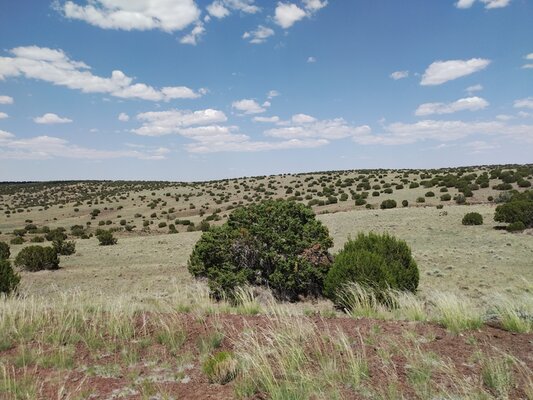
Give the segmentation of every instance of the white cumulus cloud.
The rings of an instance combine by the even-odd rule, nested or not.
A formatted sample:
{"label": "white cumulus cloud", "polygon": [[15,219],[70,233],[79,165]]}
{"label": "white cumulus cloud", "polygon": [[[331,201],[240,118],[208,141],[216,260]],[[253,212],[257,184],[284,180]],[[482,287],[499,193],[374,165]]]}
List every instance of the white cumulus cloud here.
{"label": "white cumulus cloud", "polygon": [[485,69],[491,62],[489,59],[473,58],[468,60],[460,60],[438,61],[432,63],[426,70],[420,83],[422,85],[439,85],[449,81],[457,79]]}
{"label": "white cumulus cloud", "polygon": [[7,113],[1,112],[0,113],[0,119],[5,119],[9,117]]}
{"label": "white cumulus cloud", "polygon": [[490,104],[484,99],[476,96],[474,97],[463,98],[450,103],[425,103],[420,105],[415,112],[415,115],[420,116],[426,116],[436,114],[449,114],[461,111],[477,111],[485,108]]}
{"label": "white cumulus cloud", "polygon": [[122,112],[122,113],[119,114],[118,119],[118,120],[122,122],[126,122],[129,121],[130,118],[128,114]]}
{"label": "white cumulus cloud", "polygon": [[33,119],[35,123],[42,124],[60,124],[71,123],[72,121],[71,119],[63,117],[58,116],[57,114],[51,113],[46,113],[40,117],[36,117]]}
{"label": "white cumulus cloud", "polygon": [[206,7],[207,10],[210,15],[219,19],[220,19],[224,18],[230,14],[230,11],[225,7],[223,2],[218,0],[212,3]]}
{"label": "white cumulus cloud", "polygon": [[141,127],[133,130],[134,133],[145,136],[159,136],[171,134],[179,134],[182,129],[193,126],[204,125],[209,125],[228,121],[226,115],[221,111],[213,109],[206,109],[197,111],[179,110],[173,110],[141,113],[137,115],[137,119],[143,122]]}
{"label": "white cumulus cloud", "polygon": [[196,25],[188,35],[186,35],[180,39],[180,43],[185,44],[187,44],[195,46],[198,42],[200,38],[205,32],[205,28],[203,24],[204,23],[197,23]]}
{"label": "white cumulus cloud", "polygon": [[256,30],[247,32],[243,34],[242,38],[248,41],[253,44],[259,44],[264,43],[267,39],[275,34],[274,30],[270,28],[259,25]]}
{"label": "white cumulus cloud", "polygon": [[169,33],[182,30],[191,24],[197,21],[200,16],[201,12],[194,0],[91,0],[85,5],[80,5],[72,1],[68,1],[58,7],[66,18],[80,20],[103,29],[138,30],[147,30],[158,29]]}
{"label": "white cumulus cloud", "polygon": [[255,100],[251,99],[241,99],[243,100],[236,101],[232,103],[232,107],[236,110],[243,113],[244,114],[255,114],[262,113],[266,111],[266,108],[258,104]]}
{"label": "white cumulus cloud", "polygon": [[129,77],[119,70],[113,70],[110,77],[101,77],[92,74],[88,65],[82,62],[72,60],[60,49],[43,48],[35,46],[13,48],[10,52],[14,57],[0,57],[0,81],[13,77],[23,76],[29,79],[36,79],[72,89],[80,90],[85,93],[102,93],[121,98],[134,98],[153,101],[168,101],[174,99],[192,99],[200,97],[202,93],[184,86],[172,87],[164,87],[159,90],[143,83],[133,83],[133,78]]}
{"label": "white cumulus cloud", "polygon": [[307,16],[307,12],[296,5],[297,4],[279,2],[275,10],[274,21],[280,26],[285,29],[290,28],[293,24]]}
{"label": "white cumulus cloud", "polygon": [[[6,105],[8,104],[12,104],[14,103],[14,99],[12,97],[4,95],[0,95],[0,104]],[[1,65],[0,67],[1,69]]]}

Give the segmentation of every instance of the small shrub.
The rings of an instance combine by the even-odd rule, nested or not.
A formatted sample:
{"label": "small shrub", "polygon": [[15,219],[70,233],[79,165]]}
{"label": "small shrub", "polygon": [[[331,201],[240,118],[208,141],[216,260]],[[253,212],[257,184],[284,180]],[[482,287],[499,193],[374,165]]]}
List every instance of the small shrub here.
{"label": "small shrub", "polygon": [[57,269],[59,266],[59,259],[56,250],[52,247],[45,247],[34,245],[23,248],[15,259],[15,265],[23,269],[34,272],[45,269],[50,270]]}
{"label": "small shrub", "polygon": [[0,259],[9,259],[10,255],[10,248],[8,244],[4,242],[0,242]]}
{"label": "small shrub", "polygon": [[52,244],[57,253],[61,255],[71,255],[75,253],[75,242],[73,241],[66,241],[55,240]]}
{"label": "small shrub", "polygon": [[63,241],[67,239],[67,235],[64,232],[64,228],[56,228],[46,233],[45,237],[47,241],[55,241],[60,240],[58,241]]}
{"label": "small shrub", "polygon": [[425,197],[435,197],[435,193],[433,191],[429,191],[425,193]]}
{"label": "small shrub", "polygon": [[4,294],[8,295],[16,290],[20,281],[20,277],[13,269],[9,260],[0,258],[0,294]]}
{"label": "small shrub", "polygon": [[24,238],[18,236],[10,240],[10,244],[17,245],[23,244],[25,242]]}
{"label": "small shrub", "polygon": [[381,209],[387,209],[396,208],[397,204],[395,200],[389,199],[387,199],[382,202],[380,206]]}
{"label": "small shrub", "polygon": [[521,232],[526,229],[526,227],[523,223],[522,221],[517,221],[510,224],[506,227],[506,230],[509,232]]}
{"label": "small shrub", "polygon": [[442,201],[450,201],[451,199],[451,195],[448,193],[445,194],[440,197],[441,202]]}
{"label": "small shrub", "polygon": [[225,384],[233,380],[237,376],[238,366],[238,362],[231,352],[221,351],[208,358],[203,364],[202,368],[211,383]]}
{"label": "small shrub", "polygon": [[472,212],[465,214],[462,220],[462,224],[465,225],[482,225],[483,223],[483,219],[482,215],[476,212]]}
{"label": "small shrub", "polygon": [[417,203],[425,203],[425,198],[423,197],[418,197],[416,200]]}
{"label": "small shrub", "polygon": [[408,200],[403,200],[402,202],[402,206],[404,207],[408,207],[409,203]]}
{"label": "small shrub", "polygon": [[466,203],[466,199],[465,195],[461,194],[458,194],[455,198],[455,203],[461,205]]}
{"label": "small shrub", "polygon": [[115,245],[117,242],[117,240],[113,235],[111,231],[103,230],[100,232],[98,232],[96,236],[99,241],[99,244],[102,246]]}
{"label": "small shrub", "polygon": [[324,289],[324,294],[339,305],[337,295],[347,283],[357,283],[374,290],[378,295],[382,294],[387,288],[415,292],[418,286],[419,278],[419,273],[417,265],[411,255],[411,251],[405,242],[387,234],[381,235],[371,233],[367,235],[359,234],[355,240],[351,239],[345,244],[343,249],[337,254],[325,280]]}
{"label": "small shrub", "polygon": [[31,238],[30,242],[35,243],[43,243],[45,241],[44,237],[40,236],[33,236],[35,237]]}

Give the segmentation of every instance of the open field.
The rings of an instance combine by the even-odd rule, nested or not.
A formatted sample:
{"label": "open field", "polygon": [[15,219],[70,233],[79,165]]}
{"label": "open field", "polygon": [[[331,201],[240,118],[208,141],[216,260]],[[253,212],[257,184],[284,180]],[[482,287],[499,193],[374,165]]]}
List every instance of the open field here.
{"label": "open field", "polygon": [[[24,244],[10,246],[12,259],[38,235],[41,227],[63,227],[76,244],[76,254],[62,257],[57,271],[22,272],[18,295],[0,300],[0,399],[226,399],[533,399],[533,232],[507,233],[493,219],[496,203],[487,199],[506,192],[492,188],[503,183],[495,176],[486,187],[473,190],[465,205],[452,200],[465,187],[420,186],[408,188],[414,182],[426,181],[438,172],[379,171],[363,174],[352,172],[276,176],[191,184],[159,183],[78,183],[2,187],[0,239],[8,242],[17,236],[12,232],[33,223],[37,228],[23,234]],[[187,270],[187,261],[201,234],[201,221],[221,225],[234,207],[268,198],[291,198],[298,190],[302,202],[337,197],[337,202],[312,206],[334,240],[333,255],[339,251],[348,238],[363,232],[387,232],[408,242],[420,270],[420,284],[416,296],[390,292],[396,306],[390,309],[374,302],[369,294],[353,289],[353,301],[345,311],[336,309],[328,299],[310,299],[295,303],[279,303],[264,289],[244,288],[235,302],[211,300],[206,282],[196,282]],[[98,227],[113,229],[119,244],[101,247],[93,235]],[[366,197],[371,208],[353,203],[364,190],[357,184],[380,184],[379,195]],[[482,214],[485,223],[479,226],[462,226],[461,217],[472,211]],[[223,351],[227,358],[211,371],[205,366]],[[381,210],[378,205],[385,199],[396,199],[398,207]],[[80,225],[87,238],[72,235],[71,226]],[[476,177],[494,170],[488,167],[475,169]],[[385,194],[385,189],[402,184],[404,188]],[[452,201],[441,201],[442,193],[451,193]],[[169,224],[175,225],[177,233],[169,233]],[[408,200],[409,207],[401,207],[401,200]],[[460,172],[450,169],[443,176]],[[522,189],[513,181],[511,188]],[[185,225],[175,220],[195,223]],[[435,196],[424,196],[430,190]]]}
{"label": "open field", "polygon": [[[494,223],[491,219],[495,207],[488,205],[450,206],[440,210],[433,207],[384,210],[364,210],[324,214],[319,217],[329,229],[335,244],[333,252],[338,251],[348,237],[366,231],[388,232],[407,241],[422,272],[419,289],[422,296],[436,289],[461,293],[480,302],[487,302],[486,296],[498,292],[517,293],[524,285],[523,278],[533,283],[533,270],[531,262],[533,255],[533,238],[530,232],[515,234],[493,229]],[[87,293],[117,294],[131,294],[138,297],[167,296],[193,284],[193,279],[187,270],[187,260],[194,245],[200,236],[200,231],[183,233],[140,236],[120,236],[118,246],[101,247],[95,238],[77,241],[77,251],[75,255],[62,257],[60,271],[22,272],[21,294],[46,296],[54,293],[77,290]],[[461,226],[461,216],[470,211],[480,212],[487,222],[481,226]],[[12,246],[14,256],[21,246]]]}

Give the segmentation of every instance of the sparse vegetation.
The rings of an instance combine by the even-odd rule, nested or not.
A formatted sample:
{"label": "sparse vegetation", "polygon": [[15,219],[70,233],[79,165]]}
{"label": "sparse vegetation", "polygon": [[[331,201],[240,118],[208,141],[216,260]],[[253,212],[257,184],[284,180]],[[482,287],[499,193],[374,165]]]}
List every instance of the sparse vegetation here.
{"label": "sparse vegetation", "polygon": [[[0,296],[0,398],[109,398],[116,397],[163,398],[186,397],[187,388],[194,387],[195,395],[228,398],[436,398],[526,398],[533,388],[527,343],[532,329],[530,254],[533,249],[527,235],[510,235],[495,228],[493,205],[485,204],[490,195],[497,206],[518,200],[514,191],[495,191],[494,186],[507,182],[523,193],[532,178],[523,165],[432,170],[340,171],[187,183],[163,182],[77,182],[0,184],[0,241],[23,243],[10,248],[14,261],[27,246],[47,237],[49,248],[75,240],[76,256],[61,258],[62,270],[34,274],[21,267],[9,268],[16,296]],[[386,232],[406,240],[420,269],[418,290],[373,289],[371,276],[365,275],[361,284],[350,281],[342,285],[335,300],[345,314],[317,292],[293,294],[293,283],[319,285],[301,259],[310,260],[332,271],[331,245],[340,252],[348,236],[361,232]],[[258,254],[254,237],[261,237],[264,244],[296,253],[295,261],[284,266],[278,282],[285,280],[290,290],[278,291],[260,274],[235,289],[212,300],[207,281],[193,281],[184,265],[208,222],[210,235],[232,220],[232,214],[241,215],[238,239],[230,249],[244,265]],[[279,232],[292,232],[293,213],[264,223],[269,236],[241,222],[267,220],[241,208],[257,207],[276,198],[291,199],[294,205],[310,204],[319,216],[306,206],[316,224],[330,229],[329,247],[317,247],[310,233],[305,249],[298,254],[299,233],[290,233],[295,240],[284,241]],[[457,224],[467,212],[479,212],[487,226],[473,232]],[[82,240],[101,235],[103,225],[121,246],[98,247],[99,240]],[[385,257],[378,258],[366,249],[364,255],[351,258],[364,266],[373,262],[383,267]],[[228,353],[228,368],[203,369],[221,353]],[[379,210],[382,201],[393,200],[404,209]],[[438,197],[448,192],[454,202],[441,202]],[[463,195],[469,206],[458,204]],[[508,230],[518,223],[505,222]],[[283,300],[301,300],[297,305]],[[419,196],[425,203],[415,204]]]}

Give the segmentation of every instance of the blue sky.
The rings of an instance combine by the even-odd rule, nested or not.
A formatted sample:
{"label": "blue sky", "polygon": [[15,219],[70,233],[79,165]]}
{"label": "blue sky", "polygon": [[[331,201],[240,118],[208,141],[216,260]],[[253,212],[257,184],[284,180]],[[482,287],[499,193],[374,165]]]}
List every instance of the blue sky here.
{"label": "blue sky", "polygon": [[200,180],[290,172],[368,168],[424,168],[501,163],[529,163],[533,162],[533,2],[529,0],[290,0],[278,1],[238,0],[19,0],[0,2],[0,180],[109,179]]}

